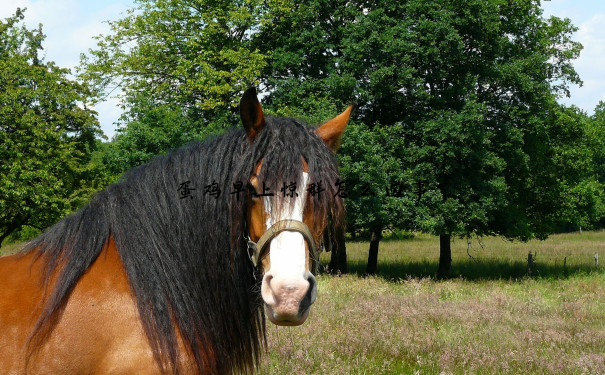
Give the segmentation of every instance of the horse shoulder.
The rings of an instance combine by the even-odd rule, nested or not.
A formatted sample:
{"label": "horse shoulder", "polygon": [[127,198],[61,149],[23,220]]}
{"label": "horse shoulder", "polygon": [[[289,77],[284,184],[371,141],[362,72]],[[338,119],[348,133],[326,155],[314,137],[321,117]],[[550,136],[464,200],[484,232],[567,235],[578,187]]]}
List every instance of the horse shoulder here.
{"label": "horse shoulder", "polygon": [[[47,339],[29,359],[27,373],[43,374],[66,373],[77,374],[81,373],[94,374],[158,373],[158,369],[143,331],[134,299],[131,294],[126,275],[114,243],[111,241],[75,286],[56,325]],[[10,369],[8,373],[22,374],[25,370],[27,339],[39,316],[44,295],[41,280],[43,262],[34,259],[33,255],[0,257],[0,352],[8,354],[0,356],[0,369]]]}
{"label": "horse shoulder", "polygon": [[106,247],[77,283],[65,307],[63,314],[43,350],[50,355],[63,357],[63,363],[71,363],[74,367],[73,373],[83,372],[105,374],[154,373],[159,372],[142,327],[134,296],[131,291],[126,273],[114,242],[111,238]]}
{"label": "horse shoulder", "polygon": [[42,266],[40,261],[35,261],[32,253],[25,256],[15,255],[0,257],[0,354],[0,369],[9,373],[22,373],[25,360],[25,347],[30,330],[34,325],[41,310],[42,291],[40,281]]}

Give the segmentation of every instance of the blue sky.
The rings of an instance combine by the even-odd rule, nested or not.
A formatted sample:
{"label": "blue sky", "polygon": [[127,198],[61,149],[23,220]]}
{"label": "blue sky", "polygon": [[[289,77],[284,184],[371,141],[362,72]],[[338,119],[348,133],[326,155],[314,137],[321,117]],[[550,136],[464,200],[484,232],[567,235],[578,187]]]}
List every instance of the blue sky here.
{"label": "blue sky", "polygon": [[[41,22],[47,38],[44,45],[47,60],[55,61],[61,67],[74,68],[79,62],[79,55],[96,46],[93,36],[109,32],[108,25],[102,21],[119,19],[129,7],[133,6],[134,1],[116,0],[93,1],[87,0],[0,0],[0,19],[12,15],[17,7],[28,8],[26,15],[26,24],[32,28]],[[571,98],[561,100],[565,104],[578,106],[589,114],[593,113],[595,107],[600,100],[605,100],[605,0],[551,0],[542,3],[546,16],[552,15],[563,18],[570,18],[579,29],[573,38],[583,44],[584,48],[580,58],[573,64],[584,82],[583,87],[572,87]],[[115,98],[96,106],[103,131],[111,138],[115,132],[115,122],[122,113]]]}
{"label": "blue sky", "polygon": [[553,0],[542,3],[546,15],[552,15],[562,18],[570,18],[573,24],[579,28],[573,38],[584,46],[580,58],[575,61],[574,66],[583,81],[582,87],[575,86],[571,88],[571,97],[560,101],[569,105],[573,104],[579,107],[589,114],[593,114],[595,106],[601,101],[605,101],[605,1],[601,0]]}

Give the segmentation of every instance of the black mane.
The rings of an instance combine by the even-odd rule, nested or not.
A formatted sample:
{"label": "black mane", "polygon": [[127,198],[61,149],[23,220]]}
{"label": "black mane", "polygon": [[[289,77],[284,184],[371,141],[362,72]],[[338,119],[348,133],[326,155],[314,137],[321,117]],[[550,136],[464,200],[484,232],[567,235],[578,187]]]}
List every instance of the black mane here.
{"label": "black mane", "polygon": [[[46,285],[59,264],[61,271],[29,343],[39,343],[46,338],[75,285],[86,270],[96,259],[110,239],[114,239],[136,299],[143,326],[156,358],[164,371],[175,372],[178,353],[176,324],[185,344],[193,353],[199,369],[211,368],[214,373],[253,372],[265,345],[264,320],[259,289],[244,241],[246,202],[246,193],[232,194],[235,182],[242,181],[244,189],[257,163],[264,159],[260,179],[278,197],[282,182],[297,182],[302,170],[301,155],[309,166],[310,182],[321,182],[325,191],[309,198],[316,220],[325,225],[327,216],[342,218],[342,201],[336,194],[337,168],[332,153],[310,128],[292,119],[267,118],[267,124],[251,145],[242,129],[231,129],[225,135],[200,143],[192,144],[129,171],[122,180],[96,195],[86,207],[60,221],[40,236],[30,242],[24,251],[33,252],[46,262]],[[205,187],[214,184],[221,190],[217,198],[205,193]],[[182,188],[188,188],[190,195],[183,198]]]}

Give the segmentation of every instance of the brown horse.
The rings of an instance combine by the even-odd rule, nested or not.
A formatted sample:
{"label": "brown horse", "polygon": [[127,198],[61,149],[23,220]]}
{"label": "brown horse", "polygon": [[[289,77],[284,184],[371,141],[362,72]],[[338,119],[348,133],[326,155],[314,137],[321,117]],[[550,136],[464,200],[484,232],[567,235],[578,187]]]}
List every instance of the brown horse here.
{"label": "brown horse", "polygon": [[129,171],[121,181],[95,196],[87,206],[57,223],[18,254],[0,258],[0,374],[147,374],[164,373],[199,374],[248,373],[254,371],[265,346],[264,311],[274,324],[295,325],[304,323],[317,292],[312,272],[317,246],[331,216],[336,224],[342,216],[338,174],[333,153],[349,119],[352,107],[315,130],[293,119],[265,117],[253,88],[243,95],[239,108],[244,130],[232,129],[220,137],[188,146]]}

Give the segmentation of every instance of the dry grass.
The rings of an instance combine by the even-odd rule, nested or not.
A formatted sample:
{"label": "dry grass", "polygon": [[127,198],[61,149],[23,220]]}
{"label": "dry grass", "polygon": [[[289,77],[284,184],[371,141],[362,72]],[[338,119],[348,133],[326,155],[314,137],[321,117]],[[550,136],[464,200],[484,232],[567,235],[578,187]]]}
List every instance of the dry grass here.
{"label": "dry grass", "polygon": [[3,245],[0,249],[0,256],[8,255],[13,254],[17,252],[22,248],[23,244],[17,243],[15,244]]}
{"label": "dry grass", "polygon": [[[605,374],[605,231],[580,234],[555,235],[543,242],[513,243],[496,238],[482,240],[483,247],[475,239],[467,254],[467,240],[456,240],[453,245],[453,279],[438,282],[431,277],[437,268],[438,238],[423,235],[408,241],[384,241],[380,247],[378,276],[363,278],[368,243],[348,243],[350,274],[340,277],[318,275],[319,296],[307,322],[301,327],[279,327],[268,324],[268,354],[260,365],[262,374],[578,374]],[[527,277],[527,253],[537,253],[533,277]],[[601,265],[597,270],[594,265],[594,253],[599,253]],[[18,245],[0,249],[5,254],[18,250]],[[323,254],[323,264],[329,260],[329,254]]]}
{"label": "dry grass", "polygon": [[[546,242],[512,243],[496,239],[485,239],[483,249],[476,244],[469,250],[476,260],[468,260],[466,240],[454,243],[454,270],[464,276],[445,281],[436,281],[429,277],[435,269],[438,256],[438,238],[423,237],[410,241],[388,242],[381,245],[379,262],[380,276],[363,278],[355,274],[338,277],[318,275],[319,297],[307,322],[301,327],[284,327],[268,326],[269,354],[261,365],[262,374],[605,374],[605,273],[602,266],[596,271],[592,257],[599,250],[605,256],[605,232],[553,236]],[[363,270],[368,244],[349,244],[349,256],[353,269]],[[536,277],[525,277],[527,252],[537,252]],[[568,258],[566,269],[556,266],[557,258]],[[571,259],[584,259],[586,264],[570,265]],[[414,277],[397,278],[406,273]],[[501,275],[489,275],[493,271],[498,271]]]}

